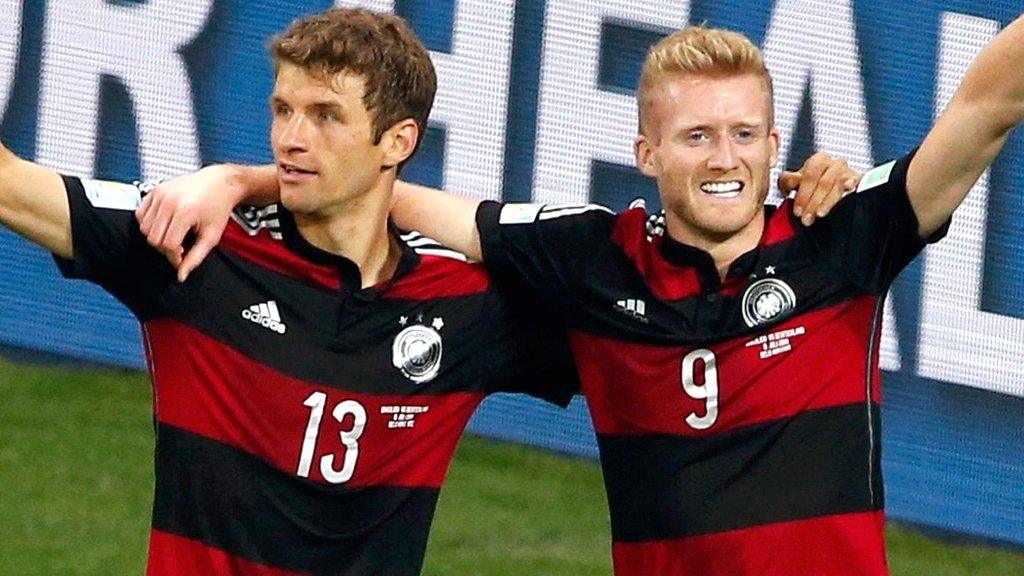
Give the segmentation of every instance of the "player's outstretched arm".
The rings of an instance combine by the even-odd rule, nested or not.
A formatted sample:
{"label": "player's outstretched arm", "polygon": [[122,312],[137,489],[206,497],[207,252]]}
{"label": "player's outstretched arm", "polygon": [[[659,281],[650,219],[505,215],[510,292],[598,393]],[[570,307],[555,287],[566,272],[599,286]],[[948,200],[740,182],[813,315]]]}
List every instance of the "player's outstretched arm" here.
{"label": "player's outstretched arm", "polygon": [[[240,203],[265,204],[279,200],[279,190],[274,165],[254,166],[225,165],[208,166],[196,172],[171,179],[158,185],[146,195],[136,213],[142,233],[150,244],[164,254],[178,270],[178,280],[183,282],[219,242],[233,208]],[[188,231],[195,231],[195,241],[186,254],[183,245]]]}
{"label": "player's outstretched arm", "polygon": [[0,142],[0,224],[38,244],[57,255],[68,259],[73,256],[73,249],[70,219],[70,209],[63,181],[58,174],[37,164],[20,159]]}
{"label": "player's outstretched arm", "polygon": [[399,181],[395,185],[391,216],[396,225],[404,229],[416,230],[445,246],[462,253],[471,259],[481,261],[483,257],[476,222],[476,214],[480,200],[456,195],[439,190]]}
{"label": "player's outstretched arm", "polygon": [[1012,129],[1024,120],[1024,16],[1004,29],[979,55],[969,68],[960,86],[947,107],[925,138],[908,169],[907,178],[908,195],[918,219],[920,237],[928,237],[943,225],[1003,147]]}

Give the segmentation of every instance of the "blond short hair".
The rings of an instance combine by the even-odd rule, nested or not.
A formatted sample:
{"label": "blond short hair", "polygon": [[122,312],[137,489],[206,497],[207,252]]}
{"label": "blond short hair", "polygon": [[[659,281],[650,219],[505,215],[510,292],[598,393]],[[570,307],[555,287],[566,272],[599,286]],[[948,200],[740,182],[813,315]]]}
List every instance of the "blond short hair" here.
{"label": "blond short hair", "polygon": [[769,123],[774,124],[773,83],[760,49],[744,35],[734,31],[696,26],[688,26],[662,39],[649,49],[643,65],[637,97],[641,133],[644,133],[644,117],[653,99],[656,86],[667,77],[690,74],[717,77],[725,77],[749,74],[757,75],[764,81],[769,102]]}

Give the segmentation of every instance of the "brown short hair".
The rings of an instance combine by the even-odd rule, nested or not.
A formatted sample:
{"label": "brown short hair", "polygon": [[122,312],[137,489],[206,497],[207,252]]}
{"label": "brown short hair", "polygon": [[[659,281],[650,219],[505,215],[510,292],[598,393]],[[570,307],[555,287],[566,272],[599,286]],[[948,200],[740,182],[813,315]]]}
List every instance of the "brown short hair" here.
{"label": "brown short hair", "polygon": [[649,49],[643,65],[637,97],[641,132],[643,132],[645,109],[649,106],[653,96],[651,92],[656,84],[666,77],[687,74],[721,77],[748,74],[753,74],[763,78],[769,100],[769,122],[774,123],[773,83],[760,49],[742,34],[724,29],[707,28],[703,26],[688,26],[662,39]]}
{"label": "brown short hair", "polygon": [[437,79],[428,51],[403,19],[394,15],[377,13],[363,9],[334,8],[293,22],[289,29],[272,40],[270,50],[274,58],[275,72],[283,61],[301,67],[313,75],[328,79],[341,72],[350,72],[363,76],[367,86],[362,102],[373,118],[374,143],[378,143],[386,130],[401,120],[412,118],[419,126],[421,142],[426,131],[428,116],[436,93]]}

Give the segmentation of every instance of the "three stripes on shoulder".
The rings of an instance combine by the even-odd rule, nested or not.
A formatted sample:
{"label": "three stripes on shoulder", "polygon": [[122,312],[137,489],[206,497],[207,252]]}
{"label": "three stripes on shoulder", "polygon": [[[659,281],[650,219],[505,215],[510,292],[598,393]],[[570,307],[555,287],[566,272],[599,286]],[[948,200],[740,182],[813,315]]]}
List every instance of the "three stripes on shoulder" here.
{"label": "three stripes on shoulder", "polygon": [[[276,240],[282,240],[280,221],[278,213],[278,205],[274,204],[261,208],[250,206],[241,206],[232,211],[232,219],[237,223],[251,236],[258,234],[260,230],[266,229],[272,238]],[[415,231],[399,235],[401,239],[418,254],[446,257],[468,262],[468,257],[457,251],[446,248],[436,241]]]}
{"label": "three stripes on shoulder", "polygon": [[460,252],[445,247],[436,241],[415,231],[411,231],[400,235],[401,239],[418,254],[423,255],[430,255],[451,258],[465,262],[469,261],[468,257]]}

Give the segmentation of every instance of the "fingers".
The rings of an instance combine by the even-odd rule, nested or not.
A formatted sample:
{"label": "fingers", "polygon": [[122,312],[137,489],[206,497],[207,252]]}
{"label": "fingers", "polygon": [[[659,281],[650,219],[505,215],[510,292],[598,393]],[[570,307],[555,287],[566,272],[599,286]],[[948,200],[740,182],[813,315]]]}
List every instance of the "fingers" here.
{"label": "fingers", "polygon": [[180,267],[182,262],[181,255],[185,253],[184,244],[186,236],[190,230],[201,231],[201,228],[194,214],[182,210],[178,210],[173,217],[162,240],[157,248],[169,258],[176,267]]}
{"label": "fingers", "polygon": [[808,226],[812,224],[816,218],[825,216],[831,209],[842,198],[844,190],[844,180],[841,176],[848,170],[845,161],[833,161],[815,184],[801,220],[804,225]]}
{"label": "fingers", "polygon": [[143,200],[136,212],[136,217],[140,225],[140,230],[142,234],[148,238],[149,233],[152,228],[155,219],[156,211],[155,207],[158,207],[161,196],[152,190]]}
{"label": "fingers", "polygon": [[801,177],[797,190],[797,194],[794,204],[794,214],[798,217],[807,225],[813,221],[815,206],[810,205],[819,187],[819,183],[829,167],[832,160],[826,153],[818,152],[809,158],[800,170]]}
{"label": "fingers", "polygon": [[787,196],[798,188],[802,176],[800,172],[794,172],[786,171],[781,173],[778,180],[778,187],[781,193],[785,196]]}
{"label": "fingers", "polygon": [[136,220],[140,225],[140,229],[145,236],[146,231],[142,229],[142,225],[145,219],[145,217],[154,199],[154,194],[148,194],[143,197],[139,207],[135,211]]}
{"label": "fingers", "polygon": [[184,283],[191,272],[202,263],[219,241],[224,228],[206,227],[201,227],[198,232],[196,241],[186,254],[178,267],[178,281]]}
{"label": "fingers", "polygon": [[174,216],[176,210],[173,202],[160,200],[157,200],[153,207],[151,207],[147,216],[149,220],[149,228],[146,234],[147,242],[152,246],[162,251],[161,247],[164,238]]}

